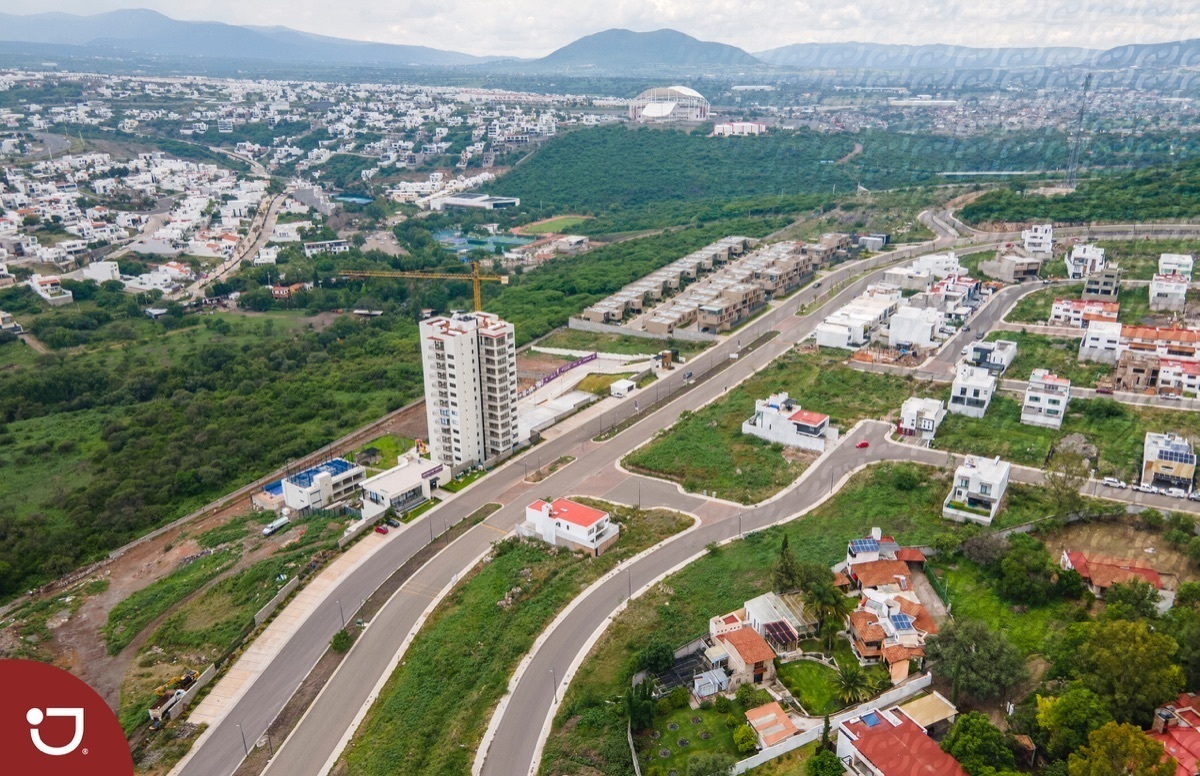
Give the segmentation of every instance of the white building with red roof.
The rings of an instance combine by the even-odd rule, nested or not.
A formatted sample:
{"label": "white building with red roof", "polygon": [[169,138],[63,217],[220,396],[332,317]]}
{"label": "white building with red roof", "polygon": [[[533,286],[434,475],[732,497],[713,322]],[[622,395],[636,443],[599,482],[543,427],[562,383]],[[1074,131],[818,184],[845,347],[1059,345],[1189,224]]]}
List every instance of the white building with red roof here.
{"label": "white building with red roof", "polygon": [[968,776],[961,765],[932,739],[921,726],[900,709],[872,711],[838,724],[837,755],[850,773],[880,776]]}
{"label": "white building with red roof", "polygon": [[551,502],[539,499],[526,507],[526,522],[519,526],[519,532],[527,536],[536,537],[550,544],[583,551],[595,556],[600,555],[618,539],[620,526],[612,521],[609,514],[601,510],[563,498],[559,498]]}
{"label": "white building with red roof", "polygon": [[835,442],[838,436],[837,429],[831,428],[829,416],[815,411],[803,409],[785,392],[770,395],[766,400],[756,400],[755,415],[742,424],[742,432],[758,437],[772,443],[824,453],[826,445]]}
{"label": "white building with red roof", "polygon": [[1158,571],[1137,560],[1125,559],[1093,554],[1088,554],[1075,550],[1063,550],[1060,560],[1060,566],[1064,569],[1077,571],[1093,594],[1102,599],[1109,588],[1115,584],[1128,582],[1135,579],[1141,579],[1160,592],[1165,589],[1164,581]]}
{"label": "white building with red roof", "polygon": [[1191,694],[1183,693],[1172,703],[1157,710],[1155,716],[1152,730],[1147,733],[1148,737],[1162,744],[1165,751],[1164,756],[1173,758],[1176,762],[1176,776],[1193,776],[1200,771],[1200,694]]}
{"label": "white building with red roof", "polygon": [[1078,328],[1085,328],[1093,321],[1117,322],[1120,306],[1118,302],[1098,300],[1066,299],[1054,299],[1048,323],[1053,325],[1068,326]]}

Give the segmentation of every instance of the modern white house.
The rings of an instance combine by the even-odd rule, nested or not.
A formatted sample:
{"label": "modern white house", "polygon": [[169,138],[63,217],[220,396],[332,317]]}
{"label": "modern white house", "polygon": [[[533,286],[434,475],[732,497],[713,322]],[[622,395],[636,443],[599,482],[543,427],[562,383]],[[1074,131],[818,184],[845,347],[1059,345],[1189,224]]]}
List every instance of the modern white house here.
{"label": "modern white house", "polygon": [[1021,416],[1022,424],[1060,429],[1069,403],[1071,381],[1040,368],[1033,371],[1027,384]]}
{"label": "modern white house", "polygon": [[996,514],[1006,491],[1012,466],[998,457],[991,459],[968,456],[955,470],[953,487],[943,505],[943,517],[960,522],[967,521],[990,525]]}
{"label": "modern white house", "polygon": [[399,458],[397,465],[362,482],[363,517],[369,520],[376,518],[391,508],[397,515],[408,511],[430,499],[440,483],[449,479],[449,471],[444,464],[428,459],[422,459],[413,451]]}
{"label": "modern white house", "polygon": [[496,316],[482,311],[427,319],[419,323],[423,364],[426,407],[430,447],[435,460],[454,466],[484,462],[509,451],[518,444],[516,360],[514,326]]}
{"label": "modern white house", "polygon": [[1104,363],[1116,363],[1124,349],[1122,342],[1123,325],[1117,321],[1097,320],[1089,323],[1085,330],[1081,343],[1078,357],[1080,361],[1094,361]]}
{"label": "modern white house", "polygon": [[1193,274],[1194,258],[1191,254],[1182,254],[1162,253],[1158,263],[1158,273],[1166,275],[1182,275],[1190,282]]}
{"label": "modern white house", "polygon": [[1053,224],[1034,224],[1028,229],[1022,231],[1022,238],[1025,251],[1035,257],[1047,257],[1053,252]]}
{"label": "modern white house", "polygon": [[1063,299],[1056,299],[1053,303],[1048,323],[1052,325],[1086,328],[1092,321],[1102,321],[1117,322],[1120,304],[1114,301]]}
{"label": "modern white house", "polygon": [[252,262],[254,266],[276,265],[280,250],[278,246],[268,245],[259,250]]}
{"label": "modern white house", "polygon": [[839,432],[829,425],[829,415],[803,409],[785,392],[771,395],[766,400],[756,400],[755,415],[742,424],[742,432],[771,442],[802,449],[824,452],[827,444],[836,441]]}
{"label": "modern white house", "polygon": [[70,290],[62,289],[61,281],[58,276],[44,276],[34,272],[26,283],[39,297],[52,306],[61,306],[73,302],[73,294]]}
{"label": "modern white house", "polygon": [[365,478],[365,468],[340,458],[336,458],[284,478],[282,483],[284,504],[294,510],[318,509],[330,506],[351,496]]}
{"label": "modern white house", "polygon": [[957,368],[956,375],[952,385],[951,398],[947,411],[976,418],[983,418],[991,398],[996,391],[997,379],[986,369],[960,363]]}
{"label": "modern white house", "polygon": [[92,280],[98,283],[102,283],[108,281],[119,281],[120,277],[119,264],[115,261],[95,261],[83,267],[82,274],[85,279]]}
{"label": "modern white house", "polygon": [[1012,363],[1015,359],[1017,354],[1017,342],[1005,340],[995,341],[979,341],[972,344],[967,360],[973,365],[986,369],[992,373],[998,375],[1002,374]]}
{"label": "modern white house", "polygon": [[945,322],[945,317],[942,312],[934,308],[919,308],[906,306],[899,309],[889,320],[889,347],[899,349],[930,349],[943,340],[944,336],[941,331]]}
{"label": "modern white house", "polygon": [[618,539],[620,527],[613,521],[608,513],[564,498],[558,498],[553,501],[537,500],[526,507],[526,521],[517,528],[525,536],[539,538],[549,544],[587,552],[598,557]]}
{"label": "modern white house", "polygon": [[1105,250],[1093,244],[1085,244],[1081,243],[1075,245],[1065,259],[1068,279],[1080,279],[1097,273],[1105,268]]}
{"label": "modern white house", "polygon": [[15,321],[14,317],[6,311],[0,310],[0,333],[20,334],[23,333],[23,327]]}
{"label": "modern white house", "polygon": [[305,256],[310,258],[321,254],[338,254],[350,251],[350,244],[345,240],[334,240],[306,243],[303,246]]}
{"label": "modern white house", "polygon": [[1186,304],[1186,296],[1190,278],[1181,274],[1155,274],[1150,282],[1149,289],[1149,305],[1151,310],[1182,311]]}
{"label": "modern white house", "polygon": [[947,414],[943,401],[932,398],[909,397],[901,406],[900,419],[897,424],[897,433],[904,436],[912,436],[931,441],[935,436],[938,427]]}

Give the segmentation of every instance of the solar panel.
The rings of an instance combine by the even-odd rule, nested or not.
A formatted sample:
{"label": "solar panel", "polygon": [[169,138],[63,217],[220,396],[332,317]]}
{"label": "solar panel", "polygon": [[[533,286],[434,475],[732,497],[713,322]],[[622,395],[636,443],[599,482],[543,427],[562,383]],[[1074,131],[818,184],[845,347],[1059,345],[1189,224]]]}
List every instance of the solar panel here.
{"label": "solar panel", "polygon": [[894,627],[898,630],[904,630],[911,629],[913,624],[912,617],[906,614],[896,614],[889,617]]}
{"label": "solar panel", "polygon": [[781,644],[788,643],[797,639],[797,635],[790,625],[791,624],[781,620],[764,624],[767,637]]}
{"label": "solar panel", "polygon": [[873,539],[856,539],[851,541],[850,546],[851,552],[856,554],[862,552],[873,552],[878,550],[879,546],[878,541]]}

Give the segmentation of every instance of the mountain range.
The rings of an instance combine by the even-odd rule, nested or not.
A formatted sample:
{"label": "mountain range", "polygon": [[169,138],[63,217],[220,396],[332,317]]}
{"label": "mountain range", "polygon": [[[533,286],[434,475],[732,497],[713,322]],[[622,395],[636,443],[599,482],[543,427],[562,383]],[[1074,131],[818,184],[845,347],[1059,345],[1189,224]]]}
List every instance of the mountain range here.
{"label": "mountain range", "polygon": [[922,45],[862,43],[799,43],[752,54],[729,44],[703,41],[669,28],[646,33],[615,28],[583,37],[537,60],[481,56],[420,46],[365,42],[318,35],[281,27],[253,27],[203,21],[180,21],[146,9],[128,9],[86,16],[58,13],[19,15],[0,13],[0,46],[5,42],[123,54],[186,58],[253,60],[324,65],[412,67],[471,67],[495,70],[546,71],[585,69],[608,73],[657,67],[714,68],[905,70],[994,70],[1080,66],[1115,68],[1132,66],[1177,67],[1200,65],[1200,40],[1121,46],[1107,50],[1072,47],[1005,47],[979,48],[938,44]]}

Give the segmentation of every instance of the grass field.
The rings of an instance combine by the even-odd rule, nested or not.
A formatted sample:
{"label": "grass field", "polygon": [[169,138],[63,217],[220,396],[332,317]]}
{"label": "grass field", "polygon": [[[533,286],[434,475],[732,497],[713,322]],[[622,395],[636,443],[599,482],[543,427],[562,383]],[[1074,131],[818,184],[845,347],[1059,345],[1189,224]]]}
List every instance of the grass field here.
{"label": "grass field", "polygon": [[1015,341],[1018,346],[1017,356],[1005,373],[1004,378],[1026,380],[1035,368],[1045,368],[1058,375],[1071,380],[1073,385],[1094,388],[1098,379],[1111,375],[1113,369],[1112,365],[1077,361],[1081,338],[1056,338],[1043,335],[1012,331],[990,332],[985,339],[992,341],[1001,339]]}
{"label": "grass field", "polygon": [[586,376],[575,389],[592,393],[602,398],[609,395],[612,384],[619,380],[628,379],[633,373],[604,374],[600,372]]}
{"label": "grass field", "polygon": [[1082,293],[1083,284],[1074,284],[1067,286],[1059,286],[1040,289],[1024,296],[1013,306],[1006,316],[1006,320],[1011,323],[1044,324],[1049,320],[1054,300],[1062,298],[1079,299]]}
{"label": "grass field", "polygon": [[[668,715],[654,718],[652,730],[659,735],[646,734],[635,737],[644,773],[651,767],[661,767],[666,772],[686,773],[688,758],[699,752],[725,752],[739,759],[733,738],[736,725],[745,724],[744,710],[734,703],[728,713],[721,713],[714,710],[695,710],[688,708],[677,710]],[[725,723],[731,716],[736,724],[732,729]],[[702,737],[707,733],[709,738]]]}
{"label": "grass field", "polygon": [[540,632],[582,589],[627,558],[691,524],[690,520],[674,512],[646,512],[593,502],[611,513],[621,525],[621,539],[600,558],[584,557],[534,541],[508,540],[497,545],[491,560],[476,567],[437,608],[407,652],[405,661],[392,675],[345,754],[350,772],[358,774],[460,774],[468,772],[491,712],[506,689],[510,675]]}
{"label": "grass field", "polygon": [[950,484],[945,475],[927,466],[883,464],[857,474],[834,498],[799,520],[758,532],[714,550],[667,578],[620,613],[581,666],[566,695],[546,746],[540,769],[541,774],[627,773],[621,763],[628,760],[624,717],[619,703],[608,703],[624,693],[635,670],[635,656],[650,637],[659,636],[670,644],[682,644],[706,630],[709,617],[741,607],[745,601],[768,590],[769,572],[784,535],[801,561],[831,564],[844,557],[847,543],[878,526],[904,544],[926,544],[943,534],[961,536],[975,529],[941,519],[939,509]]}
{"label": "grass field", "polygon": [[369,448],[375,448],[379,451],[380,457],[374,468],[387,469],[397,465],[398,457],[414,447],[414,440],[392,434],[387,434],[372,440],[354,451],[350,460],[355,460],[365,450]]}
{"label": "grass field", "polygon": [[591,220],[592,216],[584,216],[567,215],[549,219],[537,224],[530,224],[520,228],[524,232],[530,234],[544,234],[567,233],[573,228]]}
{"label": "grass field", "polygon": [[587,351],[593,351],[625,355],[652,355],[667,349],[678,349],[682,355],[697,353],[705,349],[708,343],[669,339],[654,339],[615,334],[586,332],[562,327],[537,342],[540,347]]}
{"label": "grass field", "polygon": [[740,425],[754,414],[755,400],[784,390],[803,407],[831,415],[831,423],[845,431],[860,419],[882,417],[896,411],[905,399],[926,389],[912,378],[854,371],[841,363],[842,355],[823,352],[785,355],[743,383],[731,388],[726,396],[694,413],[684,412],[678,421],[647,445],[623,459],[626,466],[679,482],[690,492],[705,490],[718,496],[746,503],[756,503],[780,491],[802,473],[804,465],[784,458],[782,447],[742,433]]}
{"label": "grass field", "polygon": [[837,698],[837,673],[834,669],[814,661],[800,660],[781,665],[778,670],[779,679],[810,715],[819,716],[841,710],[846,705]]}

